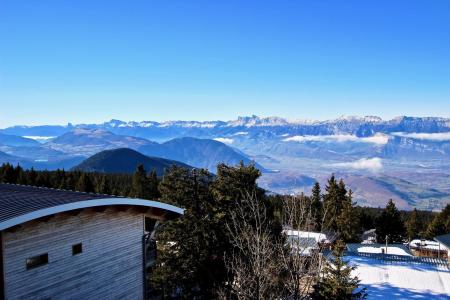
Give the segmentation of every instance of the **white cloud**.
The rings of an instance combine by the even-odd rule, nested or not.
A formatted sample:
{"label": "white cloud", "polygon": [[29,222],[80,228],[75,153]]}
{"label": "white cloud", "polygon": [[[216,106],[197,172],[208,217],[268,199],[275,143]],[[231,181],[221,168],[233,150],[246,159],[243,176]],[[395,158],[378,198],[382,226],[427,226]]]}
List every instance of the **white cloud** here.
{"label": "white cloud", "polygon": [[219,142],[221,142],[225,144],[231,144],[233,143],[233,139],[227,138],[215,138],[213,139]]}
{"label": "white cloud", "polygon": [[356,161],[350,162],[332,164],[332,166],[340,168],[347,168],[361,170],[365,170],[374,171],[372,172],[380,171],[383,167],[382,161],[381,158],[376,157],[374,158],[363,158]]}
{"label": "white cloud", "polygon": [[376,133],[376,134],[370,137],[368,137],[360,138],[361,141],[365,142],[372,143],[380,145],[384,145],[388,143],[389,139],[389,136],[385,134],[381,133]]}
{"label": "white cloud", "polygon": [[248,132],[246,132],[240,131],[242,132],[237,132],[234,134],[232,135],[236,136],[243,135],[248,135]]}
{"label": "white cloud", "polygon": [[347,134],[329,135],[318,135],[294,136],[283,139],[283,141],[288,142],[307,142],[311,141],[318,142],[360,142],[371,143],[375,144],[382,145],[386,144],[389,140],[389,136],[381,133],[378,133],[370,137],[365,137],[361,138],[354,135]]}
{"label": "white cloud", "polygon": [[25,138],[31,139],[35,140],[39,142],[45,142],[56,137],[57,136],[22,136]]}
{"label": "white cloud", "polygon": [[450,141],[450,132],[436,133],[414,133],[394,132],[396,133],[392,133],[392,135],[402,137],[417,139],[423,140],[438,141]]}

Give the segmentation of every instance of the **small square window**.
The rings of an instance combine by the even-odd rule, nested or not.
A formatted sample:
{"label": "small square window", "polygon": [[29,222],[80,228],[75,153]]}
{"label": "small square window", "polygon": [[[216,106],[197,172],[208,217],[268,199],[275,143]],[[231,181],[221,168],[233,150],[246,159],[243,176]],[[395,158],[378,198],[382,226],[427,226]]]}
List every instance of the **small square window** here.
{"label": "small square window", "polygon": [[77,243],[79,244],[72,245],[72,255],[77,255],[82,253],[82,243]]}
{"label": "small square window", "polygon": [[26,259],[26,266],[27,270],[31,269],[44,265],[48,263],[48,253],[43,254],[39,255],[29,258]]}

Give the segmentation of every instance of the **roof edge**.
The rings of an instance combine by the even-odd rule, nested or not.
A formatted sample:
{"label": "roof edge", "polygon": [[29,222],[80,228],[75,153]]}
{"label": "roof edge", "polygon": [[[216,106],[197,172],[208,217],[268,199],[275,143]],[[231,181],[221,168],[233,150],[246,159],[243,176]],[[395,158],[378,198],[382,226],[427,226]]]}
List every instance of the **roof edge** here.
{"label": "roof edge", "polygon": [[99,199],[94,199],[74,202],[42,209],[21,215],[5,221],[0,222],[0,231],[4,230],[23,223],[54,214],[60,213],[73,210],[94,207],[103,206],[122,205],[141,206],[151,208],[157,208],[182,215],[184,213],[184,209],[168,204],[160,202],[149,200],[130,198],[103,198]]}
{"label": "roof edge", "polygon": [[[450,250],[450,233],[446,233],[448,234],[441,235],[434,237],[434,240],[445,246]],[[446,238],[448,239],[445,239]]]}

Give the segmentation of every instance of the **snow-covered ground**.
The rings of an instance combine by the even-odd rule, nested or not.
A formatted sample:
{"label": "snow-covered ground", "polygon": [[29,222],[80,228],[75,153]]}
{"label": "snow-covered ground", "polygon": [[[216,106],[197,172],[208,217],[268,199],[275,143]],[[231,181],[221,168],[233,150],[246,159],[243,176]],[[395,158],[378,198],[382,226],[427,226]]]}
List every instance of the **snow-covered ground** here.
{"label": "snow-covered ground", "polygon": [[408,247],[402,244],[388,244],[387,250],[387,254],[386,251],[386,245],[384,244],[366,244],[350,243],[346,245],[349,252],[368,253],[377,253],[381,254],[381,253],[385,252],[385,254],[395,255],[412,256],[412,255],[409,250]]}
{"label": "snow-covered ground", "polygon": [[382,253],[382,249],[384,249],[386,254],[399,255],[410,256],[412,255],[408,253],[403,249],[399,247],[393,246],[388,246],[387,249],[387,253],[386,251],[386,247],[380,246],[381,247],[371,246],[362,246],[357,249],[358,252],[367,253]]}
{"label": "snow-covered ground", "polygon": [[358,276],[361,281],[361,285],[367,288],[370,299],[450,299],[450,270],[447,268],[424,264],[400,262],[388,263],[378,260],[364,257],[354,256],[346,256],[345,260],[349,260],[351,265],[357,266],[353,273]]}

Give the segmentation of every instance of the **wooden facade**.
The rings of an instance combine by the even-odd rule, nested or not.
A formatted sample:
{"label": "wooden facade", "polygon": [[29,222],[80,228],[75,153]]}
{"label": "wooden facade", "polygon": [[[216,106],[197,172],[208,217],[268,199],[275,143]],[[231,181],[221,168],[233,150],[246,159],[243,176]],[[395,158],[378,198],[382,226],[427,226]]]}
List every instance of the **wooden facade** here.
{"label": "wooden facade", "polygon": [[[117,209],[113,207],[109,207],[102,211],[91,209],[84,209],[74,213],[60,213],[47,218],[29,222],[6,230],[2,232],[3,254],[4,296],[7,300],[18,299],[142,299],[144,295],[143,237],[144,233],[144,213],[134,209]],[[48,254],[48,263],[31,269],[27,269],[27,259],[43,254]],[[82,252],[73,256],[72,246],[82,243]]]}

